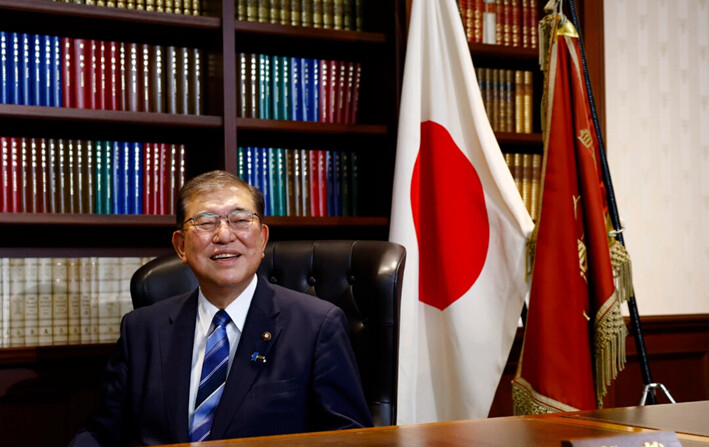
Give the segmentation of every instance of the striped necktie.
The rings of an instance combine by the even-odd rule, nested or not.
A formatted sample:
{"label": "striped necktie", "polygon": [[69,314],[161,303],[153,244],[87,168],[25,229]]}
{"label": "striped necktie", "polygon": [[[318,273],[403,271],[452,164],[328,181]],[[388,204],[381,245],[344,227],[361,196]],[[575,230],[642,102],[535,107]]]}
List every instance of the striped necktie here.
{"label": "striped necktie", "polygon": [[195,411],[190,432],[190,442],[199,442],[205,440],[210,434],[214,413],[223,391],[227,375],[229,351],[229,343],[227,337],[226,326],[231,319],[225,310],[221,309],[215,315],[213,321],[214,329],[207,339],[204,361],[195,406]]}

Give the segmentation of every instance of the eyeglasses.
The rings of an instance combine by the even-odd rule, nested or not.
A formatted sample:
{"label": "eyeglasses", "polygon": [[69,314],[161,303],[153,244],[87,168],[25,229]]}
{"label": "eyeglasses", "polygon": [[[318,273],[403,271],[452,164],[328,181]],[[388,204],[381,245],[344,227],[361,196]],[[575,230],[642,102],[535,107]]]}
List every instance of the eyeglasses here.
{"label": "eyeglasses", "polygon": [[183,222],[183,226],[191,221],[197,231],[206,232],[213,232],[220,226],[222,217],[225,218],[226,223],[233,229],[241,230],[248,229],[251,225],[255,217],[258,217],[258,214],[254,212],[242,210],[237,210],[225,215],[219,215],[211,213],[202,213],[188,219]]}

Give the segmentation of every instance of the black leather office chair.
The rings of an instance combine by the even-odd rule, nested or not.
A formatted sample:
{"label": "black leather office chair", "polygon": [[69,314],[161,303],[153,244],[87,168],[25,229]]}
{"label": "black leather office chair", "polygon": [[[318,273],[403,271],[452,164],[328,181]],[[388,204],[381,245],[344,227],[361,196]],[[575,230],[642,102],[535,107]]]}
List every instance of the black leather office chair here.
{"label": "black leather office chair", "polygon": [[[331,302],[343,309],[349,321],[350,338],[360,371],[365,397],[376,426],[396,424],[397,376],[398,358],[399,308],[406,249],[399,245],[383,241],[342,241],[272,241],[268,243],[263,260],[258,271],[259,275],[272,283],[313,295]],[[157,258],[144,265],[133,275],[130,288],[134,307],[138,308],[196,288],[199,284],[190,269],[181,263],[176,254]]]}

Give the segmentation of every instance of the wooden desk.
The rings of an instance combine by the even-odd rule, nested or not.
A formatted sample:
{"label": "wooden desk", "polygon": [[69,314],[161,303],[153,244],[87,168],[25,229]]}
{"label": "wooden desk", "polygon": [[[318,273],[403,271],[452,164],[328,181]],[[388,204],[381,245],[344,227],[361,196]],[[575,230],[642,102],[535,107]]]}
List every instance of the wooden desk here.
{"label": "wooden desk", "polygon": [[560,414],[560,416],[571,419],[577,419],[618,424],[622,425],[682,433],[709,437],[709,401],[684,402],[683,403],[652,405],[641,407],[628,407],[599,410],[576,412]]}
{"label": "wooden desk", "polygon": [[[348,430],[333,432],[326,432],[205,442],[204,446],[219,447],[262,447],[276,445],[280,447],[329,446],[344,447],[461,447],[466,446],[514,447],[561,446],[561,440],[570,439],[614,436],[644,432],[651,432],[656,430],[599,421],[586,420],[578,417],[566,417],[559,415],[543,415],[539,416],[496,418],[438,423]],[[709,447],[709,438],[693,437],[680,437],[683,447]],[[179,444],[185,446],[190,444]]]}

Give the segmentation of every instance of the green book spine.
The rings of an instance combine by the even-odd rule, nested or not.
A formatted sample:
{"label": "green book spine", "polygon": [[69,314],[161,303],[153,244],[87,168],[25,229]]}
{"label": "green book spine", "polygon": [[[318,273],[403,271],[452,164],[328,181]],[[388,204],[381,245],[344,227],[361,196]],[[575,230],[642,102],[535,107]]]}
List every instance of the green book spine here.
{"label": "green book spine", "polygon": [[106,214],[104,199],[104,191],[103,191],[105,183],[104,176],[104,162],[105,158],[103,153],[104,151],[104,142],[100,141],[96,141],[94,144],[94,181],[95,190],[94,195],[94,212],[97,214]]}
{"label": "green book spine", "polygon": [[334,0],[322,0],[322,27],[326,29],[334,29]]}
{"label": "green book spine", "polygon": [[351,152],[350,161],[351,190],[351,196],[352,216],[359,216],[358,195],[358,157],[356,152]]}
{"label": "green book spine", "polygon": [[246,174],[246,168],[245,151],[244,147],[240,146],[237,149],[237,176],[243,180],[247,181]]}
{"label": "green book spine", "polygon": [[106,214],[112,214],[114,211],[112,205],[112,199],[113,195],[112,186],[113,181],[112,177],[113,167],[113,144],[109,141],[104,141],[103,160],[103,176],[102,195],[101,199],[104,203],[103,207]]}
{"label": "green book spine", "polygon": [[313,0],[301,0],[301,25],[305,27],[313,27]]}
{"label": "green book spine", "polygon": [[247,19],[247,0],[237,0],[236,5],[236,12],[237,20],[244,21],[248,20]]}
{"label": "green book spine", "polygon": [[291,111],[291,68],[290,66],[291,58],[283,56],[281,59],[281,88],[279,92],[280,97],[281,117],[285,120],[292,120]]}
{"label": "green book spine", "polygon": [[312,0],[312,26],[316,28],[323,28],[323,0]]}
{"label": "green book spine", "polygon": [[283,110],[281,104],[283,87],[281,65],[281,57],[277,56],[271,56],[271,88],[272,110],[273,112],[272,119],[279,120],[284,119],[282,112]]}
{"label": "green book spine", "polygon": [[300,26],[302,22],[301,11],[302,0],[290,0],[290,6],[291,10],[290,15],[290,26]]}

